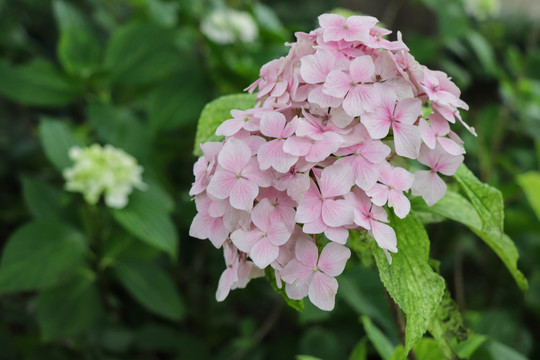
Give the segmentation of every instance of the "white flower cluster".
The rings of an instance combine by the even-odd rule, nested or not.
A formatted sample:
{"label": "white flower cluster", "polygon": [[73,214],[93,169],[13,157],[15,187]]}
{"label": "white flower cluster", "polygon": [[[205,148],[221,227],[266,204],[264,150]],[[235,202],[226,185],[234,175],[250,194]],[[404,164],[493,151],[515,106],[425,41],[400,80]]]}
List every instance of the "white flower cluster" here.
{"label": "white flower cluster", "polygon": [[65,169],[63,175],[66,181],[66,190],[83,194],[86,201],[91,204],[96,204],[102,194],[104,194],[106,206],[119,209],[125,207],[128,202],[128,196],[132,191],[134,187],[143,190],[147,187],[142,180],[143,167],[139,166],[135,158],[125,152],[110,145],[101,146],[96,143],[86,148],[74,147],[70,149],[69,156],[74,163],[72,167]]}
{"label": "white flower cluster", "polygon": [[247,43],[255,41],[258,36],[258,29],[256,24],[252,17],[249,13],[226,8],[224,9],[215,10],[202,21],[201,26],[201,30],[203,34],[216,43],[225,44],[233,43],[237,40]]}

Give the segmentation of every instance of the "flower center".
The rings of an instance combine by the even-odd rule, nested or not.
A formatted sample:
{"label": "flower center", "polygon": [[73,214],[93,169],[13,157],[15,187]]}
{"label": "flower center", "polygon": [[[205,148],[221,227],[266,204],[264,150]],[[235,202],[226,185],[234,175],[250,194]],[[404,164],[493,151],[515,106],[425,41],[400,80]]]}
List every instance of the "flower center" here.
{"label": "flower center", "polygon": [[318,270],[317,266],[314,266],[312,270],[313,272],[317,272],[319,269]]}

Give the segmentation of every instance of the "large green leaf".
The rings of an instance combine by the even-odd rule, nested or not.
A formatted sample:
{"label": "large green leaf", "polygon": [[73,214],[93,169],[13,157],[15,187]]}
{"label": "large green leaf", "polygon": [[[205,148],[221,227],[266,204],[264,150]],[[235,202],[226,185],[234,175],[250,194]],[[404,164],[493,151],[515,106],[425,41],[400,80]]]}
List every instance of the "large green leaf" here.
{"label": "large green leaf", "polygon": [[69,157],[69,150],[75,146],[82,146],[82,144],[72,133],[66,123],[56,120],[46,118],[42,118],[39,129],[41,142],[47,157],[56,168],[61,171],[70,166],[72,163]]}
{"label": "large green leaf", "polygon": [[136,191],[130,197],[129,203],[124,209],[112,210],[115,219],[128,231],[141,240],[175,257],[177,253],[178,241],[178,237],[176,229],[169,215],[170,205],[166,202],[162,202],[159,197],[152,196],[153,191]]}
{"label": "large green leaf", "polygon": [[64,192],[40,180],[28,177],[23,177],[22,180],[23,196],[27,208],[34,218],[39,219],[53,219],[60,217],[62,210],[62,198]]}
{"label": "large green leaf", "polygon": [[230,111],[234,109],[243,110],[249,109],[254,107],[256,103],[256,96],[249,94],[235,94],[231,95],[226,95],[212,101],[205,106],[201,114],[198,122],[197,131],[195,139],[194,152],[195,156],[201,156],[202,152],[199,145],[208,141],[219,141],[221,138],[215,135],[215,131],[220,124],[231,117]]}
{"label": "large green leaf", "polygon": [[60,30],[60,38],[57,49],[58,56],[67,72],[77,75],[84,78],[89,76],[100,65],[102,52],[99,40],[83,14],[73,5],[65,1],[57,0],[53,4],[53,8],[57,23]]}
{"label": "large green leaf", "polygon": [[134,85],[147,83],[161,79],[171,73],[181,61],[179,54],[175,51],[172,32],[150,23],[130,23],[115,32],[107,47],[105,55],[105,67],[110,70],[111,82],[115,84]]}
{"label": "large green leaf", "polygon": [[54,65],[49,62],[42,59],[38,59],[24,65],[14,66],[0,59],[0,94],[4,95],[12,100],[29,105],[56,106],[60,106],[68,104],[77,98],[82,94],[82,87],[78,84],[71,81],[56,69]]}
{"label": "large green leaf", "polygon": [[2,252],[2,259],[0,265],[0,293],[14,292],[48,287],[65,277],[70,275],[75,269],[84,263],[83,256],[86,248],[84,236],[70,226],[56,221],[37,221],[23,226],[10,236],[5,247]]}
{"label": "large green leaf", "polygon": [[404,219],[399,219],[393,213],[390,217],[391,225],[397,234],[398,253],[392,255],[392,265],[389,264],[384,253],[372,239],[371,246],[382,281],[390,295],[407,316],[406,326],[405,355],[417,341],[421,338],[428,328],[429,322],[436,310],[442,298],[445,286],[444,279],[433,270],[429,263],[429,240],[426,232],[419,220],[412,213]]}
{"label": "large green leaf", "polygon": [[375,326],[367,316],[362,316],[361,319],[366,333],[369,339],[374,346],[381,358],[385,360],[389,359],[395,351],[395,347],[379,328]]}
{"label": "large green leaf", "polygon": [[168,274],[157,265],[149,262],[133,262],[124,261],[115,263],[115,273],[122,284],[137,301],[149,310],[157,314],[172,320],[180,320],[184,314],[184,307],[182,301],[173,281]]}
{"label": "large green leaf", "polygon": [[525,192],[530,203],[539,220],[540,218],[540,172],[527,172],[529,173],[522,174],[517,177],[518,182]]}
{"label": "large green leaf", "polygon": [[37,318],[44,340],[51,340],[77,334],[91,328],[100,318],[102,314],[102,308],[97,288],[92,273],[86,274],[78,274],[68,281],[52,288],[44,290],[38,295],[37,310]]}
{"label": "large green leaf", "polygon": [[[491,247],[507,267],[518,285],[523,291],[528,288],[527,280],[518,268],[517,263],[519,256],[517,249],[513,241],[503,232],[504,208],[502,194],[496,189],[479,181],[466,166],[462,165],[454,176],[471,203],[455,194],[450,195],[448,200],[443,199],[437,204],[431,208],[433,212],[465,224]],[[472,214],[471,210],[476,210],[478,217]]]}

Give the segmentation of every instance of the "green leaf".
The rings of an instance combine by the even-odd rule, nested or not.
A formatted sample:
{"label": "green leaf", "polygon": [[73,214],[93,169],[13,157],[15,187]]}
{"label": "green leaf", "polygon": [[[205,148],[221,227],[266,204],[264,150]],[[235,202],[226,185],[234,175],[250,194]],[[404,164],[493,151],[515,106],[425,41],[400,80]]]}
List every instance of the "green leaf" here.
{"label": "green leaf", "polygon": [[38,297],[37,304],[37,319],[41,330],[42,336],[45,341],[56,339],[78,334],[90,329],[100,318],[102,314],[102,308],[97,288],[95,285],[93,274],[78,274],[66,282],[57,286],[41,291]]}
{"label": "green leaf", "polygon": [[296,360],[323,360],[319,358],[309,355],[297,355],[296,358]]}
{"label": "green leaf", "polygon": [[435,312],[443,295],[445,285],[444,279],[433,270],[429,263],[429,240],[426,232],[419,220],[412,214],[401,220],[391,213],[391,225],[397,234],[398,253],[392,255],[392,265],[389,265],[385,255],[372,239],[371,246],[382,281],[390,295],[407,316],[406,326],[405,349],[405,355],[427,330],[431,318]]}
{"label": "green leaf", "polygon": [[468,339],[464,341],[454,345],[454,348],[457,354],[461,358],[470,358],[481,345],[487,340],[487,336],[476,334],[471,334]]}
{"label": "green leaf", "polygon": [[464,326],[462,317],[456,304],[451,297],[449,292],[446,290],[436,312],[431,319],[429,326],[429,331],[437,342],[441,353],[443,353],[445,358],[456,358],[457,354],[452,344],[460,343],[468,339],[469,334],[469,330]]}
{"label": "green leaf", "polygon": [[529,172],[527,173],[518,175],[517,180],[519,184],[523,189],[531,206],[535,212],[539,220],[540,218],[540,172]]}
{"label": "green leaf", "polygon": [[367,338],[365,337],[355,345],[351,354],[348,359],[349,360],[366,360],[368,359],[367,346]]}
{"label": "green leaf", "polygon": [[23,198],[28,209],[34,218],[39,219],[58,219],[62,211],[62,198],[64,194],[62,191],[42,181],[24,176],[22,180]]}
{"label": "green leaf", "polygon": [[60,121],[46,118],[42,118],[40,123],[39,130],[41,142],[47,157],[56,168],[61,171],[70,166],[72,162],[69,157],[69,150],[75,146],[82,146],[82,144],[72,133],[66,124]]}
{"label": "green leaf", "polygon": [[249,94],[235,94],[233,95],[226,95],[212,101],[205,106],[199,118],[195,140],[194,155],[201,156],[202,152],[200,148],[200,144],[210,141],[219,141],[222,139],[214,134],[218,126],[226,120],[231,118],[230,111],[234,109],[241,110],[249,109],[254,107],[256,103],[256,96]]}
{"label": "green leaf", "polygon": [[26,64],[15,67],[0,59],[0,93],[12,100],[29,105],[46,106],[62,106],[70,103],[82,94],[82,87],[78,84],[71,81],[56,69],[54,65],[49,62],[42,59],[38,59]]}
{"label": "green leaf", "polygon": [[362,316],[361,318],[364,328],[369,339],[374,346],[378,354],[385,360],[389,359],[392,355],[395,349],[395,347],[379,328],[375,326],[367,316]]}
{"label": "green leaf", "polygon": [[152,196],[153,191],[136,191],[130,197],[129,203],[124,209],[112,210],[115,219],[128,231],[141,240],[156,248],[166,252],[173,257],[177,255],[178,237],[176,229],[169,215],[170,210],[167,204],[160,202],[158,197]]}
{"label": "green leaf", "polygon": [[112,84],[139,85],[159,80],[165,77],[173,71],[182,60],[174,48],[174,42],[171,32],[156,25],[145,23],[130,23],[115,32],[107,47],[105,55],[105,67],[111,71],[111,80]]}
{"label": "green leaf", "polygon": [[86,247],[85,240],[81,233],[69,226],[55,221],[36,221],[23,226],[10,236],[5,247],[2,252],[2,259],[0,265],[0,293],[9,293],[48,287],[56,283],[65,276],[70,274],[78,267],[84,263],[83,258]]}
{"label": "green leaf", "polygon": [[[465,219],[461,216],[449,217],[455,220],[462,222],[486,242],[504,263],[514,278],[519,287],[523,290],[528,288],[527,280],[518,268],[517,263],[519,256],[517,249],[514,243],[503,231],[503,225],[504,215],[502,194],[496,189],[479,181],[469,169],[462,164],[454,176],[462,189],[469,199],[481,220],[481,224],[473,224],[470,219]],[[459,209],[455,209],[452,213],[457,213]]]}
{"label": "green leaf", "polygon": [[490,340],[487,346],[489,351],[491,355],[491,360],[527,360],[527,357],[517,351],[506,345],[502,343],[498,342],[494,340]]}
{"label": "green leaf", "polygon": [[172,320],[180,320],[183,316],[185,311],[183,303],[172,279],[162,268],[155,264],[147,262],[124,261],[115,263],[115,273],[121,283],[126,289],[137,301],[151,312]]}
{"label": "green leaf", "polygon": [[265,277],[272,287],[278,294],[282,295],[287,304],[294,309],[300,312],[304,311],[304,305],[303,300],[294,300],[289,298],[286,293],[283,282],[281,288],[278,288],[275,277],[274,269],[268,267],[264,269]]}
{"label": "green leaf", "polygon": [[60,38],[57,49],[59,59],[64,67],[69,73],[77,75],[84,78],[88,77],[101,63],[102,50],[98,39],[93,30],[89,25],[84,15],[75,7],[71,4],[64,1],[56,0],[53,4],[53,8],[56,19],[60,29]]}
{"label": "green leaf", "polygon": [[487,73],[492,75],[496,75],[498,67],[495,55],[493,49],[491,45],[486,38],[479,33],[475,31],[469,31],[465,38],[469,43],[472,50],[475,54],[483,68]]}

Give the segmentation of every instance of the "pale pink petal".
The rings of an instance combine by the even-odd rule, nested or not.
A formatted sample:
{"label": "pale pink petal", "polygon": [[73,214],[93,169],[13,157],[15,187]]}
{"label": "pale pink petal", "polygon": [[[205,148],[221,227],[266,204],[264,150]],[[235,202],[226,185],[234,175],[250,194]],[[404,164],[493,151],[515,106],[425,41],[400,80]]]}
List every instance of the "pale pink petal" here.
{"label": "pale pink petal", "polygon": [[261,238],[262,233],[259,229],[255,228],[249,231],[246,231],[242,229],[239,229],[233,232],[230,237],[234,245],[241,251],[248,253],[252,248]]}
{"label": "pale pink petal", "polygon": [[393,252],[397,252],[397,240],[395,232],[393,228],[388,225],[381,222],[375,221],[371,221],[371,232],[379,247],[387,250]]}
{"label": "pale pink petal", "polygon": [[350,164],[344,163],[336,163],[336,164],[329,166],[324,169],[318,182],[320,187],[321,195],[327,198],[341,196],[349,192],[354,184],[353,170]]}
{"label": "pale pink petal", "polygon": [[374,139],[381,139],[387,136],[390,128],[391,123],[391,119],[385,114],[380,112],[369,112],[361,115],[361,121],[368,131],[370,136]]}
{"label": "pale pink petal", "polygon": [[221,150],[218,156],[218,163],[224,168],[234,173],[240,173],[249,161],[251,157],[251,152],[248,146],[242,141],[234,138],[230,138],[225,144]]}
{"label": "pale pink petal", "polygon": [[347,228],[343,227],[327,227],[325,231],[324,232],[325,236],[332,241],[337,243],[340,244],[345,244],[348,238],[349,233]]}
{"label": "pale pink petal", "polygon": [[362,156],[369,160],[372,164],[377,164],[382,162],[390,155],[391,151],[390,147],[384,144],[380,141],[372,140],[374,141],[368,141],[363,144],[361,151]]}
{"label": "pale pink petal", "polygon": [[395,215],[402,219],[405,218],[410,211],[410,203],[406,196],[400,191],[394,190],[396,189],[391,189],[388,194],[388,206],[393,208]]}
{"label": "pale pink petal", "polygon": [[331,227],[337,227],[345,225],[349,225],[353,223],[354,218],[354,214],[352,206],[346,201],[342,199],[339,200],[325,199],[322,204],[321,214],[325,224]]}
{"label": "pale pink petal", "polygon": [[261,119],[260,126],[260,130],[262,134],[269,137],[280,138],[286,123],[286,118],[282,113],[274,111],[269,112],[265,112]]}
{"label": "pale pink petal", "polygon": [[391,183],[387,184],[390,185],[395,189],[401,191],[406,191],[410,189],[414,181],[414,175],[408,171],[400,167],[396,167],[392,169],[392,176]]}
{"label": "pale pink petal", "polygon": [[269,228],[267,232],[267,236],[269,241],[276,246],[280,246],[286,243],[289,239],[291,235],[291,231],[285,224],[281,223],[273,223]]}
{"label": "pale pink petal", "polygon": [[332,70],[328,75],[324,84],[322,91],[326,94],[335,97],[339,98],[343,98],[347,93],[351,87],[351,77],[346,73],[342,71],[338,70]]}
{"label": "pale pink petal", "polygon": [[272,179],[271,174],[267,171],[261,170],[259,166],[258,160],[256,158],[252,158],[248,163],[245,168],[242,172],[242,176],[252,181],[261,187],[267,187],[272,185]]}
{"label": "pale pink petal", "polygon": [[306,161],[316,163],[324,160],[331,154],[338,150],[344,141],[343,137],[333,132],[325,132],[323,135],[323,140],[317,141],[313,143],[309,152],[305,157]]}
{"label": "pale pink petal", "polygon": [[323,140],[323,132],[320,125],[316,122],[317,120],[312,117],[307,118],[299,118],[297,125],[296,134],[301,137],[308,138],[315,140]]}
{"label": "pale pink petal", "polygon": [[421,118],[419,122],[419,127],[421,138],[429,149],[434,149],[437,141],[437,138],[433,130],[430,125],[429,125],[425,119]]}
{"label": "pale pink petal", "polygon": [[350,124],[354,118],[346,113],[343,109],[342,107],[333,106],[333,108],[330,113],[330,121],[334,124],[339,128],[344,128]]}
{"label": "pale pink petal", "polygon": [[301,137],[297,136],[290,136],[285,142],[283,146],[283,150],[287,153],[296,156],[304,156],[309,153],[311,149],[313,144],[311,139]]}
{"label": "pale pink petal", "polygon": [[423,170],[415,172],[415,182],[412,188],[412,194],[416,196],[421,195],[425,201],[428,206],[432,206],[441,199],[445,195],[447,188],[445,183],[435,172],[431,171]]}
{"label": "pale pink petal", "polygon": [[230,172],[230,171],[218,168],[215,173],[212,177],[208,185],[207,190],[208,193],[218,199],[225,199],[230,196],[232,190],[236,184],[238,180],[234,173]]}
{"label": "pale pink petal", "polygon": [[226,227],[222,218],[213,218],[209,223],[208,233],[208,237],[211,242],[216,248],[220,248],[228,237],[229,235],[229,231]]}
{"label": "pale pink petal", "polygon": [[256,197],[258,193],[259,189],[256,183],[252,181],[242,178],[238,178],[231,191],[229,200],[232,207],[240,210],[251,211],[253,204],[253,202]]}
{"label": "pale pink petal", "polygon": [[367,190],[366,189],[366,193],[370,198],[371,196],[371,200],[375,205],[379,206],[382,206],[387,203],[389,188],[385,185],[377,183],[371,189]]}
{"label": "pale pink petal", "polygon": [[310,103],[314,103],[318,105],[322,108],[334,107],[338,107],[342,102],[342,98],[329,95],[323,92],[323,86],[316,86],[309,92],[308,96],[308,100]]}
{"label": "pale pink petal", "polygon": [[288,154],[284,152],[283,149],[284,140],[272,140],[262,145],[259,149],[257,156],[258,161],[261,169],[266,170],[271,167],[277,171],[281,173],[285,173],[295,164],[299,157]]}
{"label": "pale pink petal", "polygon": [[452,140],[448,138],[444,137],[439,137],[438,140],[439,143],[444,150],[451,155],[457,156],[465,153],[465,151],[463,147]]}
{"label": "pale pink petal", "polygon": [[305,82],[311,84],[315,84],[324,82],[328,74],[333,68],[335,62],[335,58],[328,50],[322,49],[318,49],[314,55],[308,55],[301,58],[301,62],[300,73]]}
{"label": "pale pink petal", "polygon": [[422,116],[422,102],[418,99],[406,99],[398,102],[395,108],[394,115],[395,119],[400,122],[406,124],[414,124],[418,118]]}
{"label": "pale pink petal", "polygon": [[208,219],[209,221],[209,216],[201,213],[197,213],[194,218],[190,226],[189,232],[189,236],[200,239],[208,239],[208,230],[209,226]]}
{"label": "pale pink petal", "polygon": [[261,231],[265,232],[269,229],[271,225],[271,220],[270,222],[272,211],[273,213],[274,208],[270,201],[266,199],[259,202],[253,209],[251,213],[251,218],[253,222]]}
{"label": "pale pink petal", "polygon": [[442,154],[435,170],[445,175],[450,176],[454,175],[459,167],[463,162],[464,158],[463,155],[454,156],[447,154]]}
{"label": "pale pink petal", "polygon": [[333,277],[328,275],[321,272],[316,272],[309,286],[308,296],[311,302],[316,306],[322,310],[329,311],[334,308],[335,301],[335,297],[338,288],[338,284],[337,280]]}
{"label": "pale pink petal", "polygon": [[325,231],[328,227],[323,221],[321,216],[320,215],[317,219],[311,222],[305,224],[302,228],[303,232],[307,234],[319,234]]}
{"label": "pale pink petal", "polygon": [[297,241],[295,248],[295,258],[301,263],[307,267],[313,269],[317,265],[318,255],[319,255],[317,246],[311,241],[302,239],[302,240]]}
{"label": "pale pink petal", "polygon": [[372,57],[368,55],[363,55],[365,56],[360,56],[353,60],[350,64],[350,69],[349,67],[350,75],[351,79],[357,83],[374,81],[375,69]]}
{"label": "pale pink petal", "polygon": [[397,154],[401,156],[407,157],[412,159],[416,159],[418,157],[421,143],[420,131],[417,127],[413,125],[394,122],[392,126],[393,127],[395,148]]}
{"label": "pale pink petal", "polygon": [[221,136],[231,136],[237,133],[243,126],[243,121],[238,119],[229,119],[222,123],[216,130],[216,135]]}
{"label": "pale pink petal", "polygon": [[303,223],[308,223],[313,221],[320,217],[322,204],[321,196],[317,187],[315,183],[311,179],[309,188],[304,195],[303,201],[299,205],[297,208],[296,218],[296,222]]}
{"label": "pale pink petal", "polygon": [[321,252],[319,260],[317,264],[318,269],[329,275],[334,277],[340,275],[343,271],[347,262],[351,255],[350,249],[342,245],[336,244],[331,242],[326,245]]}
{"label": "pale pink petal", "polygon": [[360,188],[364,190],[368,190],[372,188],[378,180],[379,174],[377,167],[361,156],[354,156],[354,160],[351,164],[353,168],[355,178],[355,182]]}
{"label": "pale pink petal", "polygon": [[234,282],[238,280],[237,272],[237,268],[227,268],[220,277],[218,284],[218,288],[216,292],[216,300],[219,302],[223,301],[228,295]]}
{"label": "pale pink petal", "polygon": [[285,287],[286,293],[289,298],[296,300],[301,300],[307,296],[309,287],[309,283],[307,282],[303,282],[302,285],[295,284],[291,284],[287,283]]}
{"label": "pale pink petal", "polygon": [[279,254],[279,247],[272,244],[267,237],[264,237],[254,244],[249,253],[249,255],[253,261],[255,265],[261,269],[265,268],[271,263],[276,260]]}

